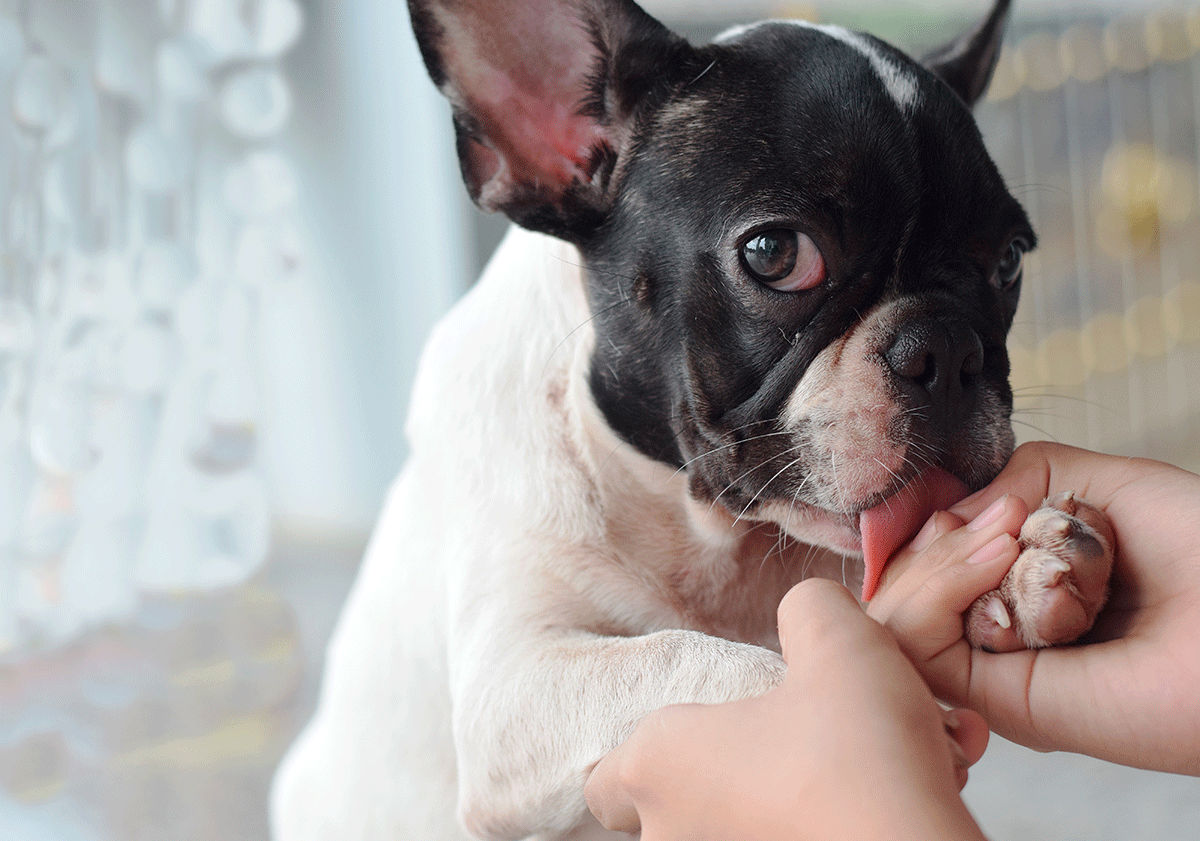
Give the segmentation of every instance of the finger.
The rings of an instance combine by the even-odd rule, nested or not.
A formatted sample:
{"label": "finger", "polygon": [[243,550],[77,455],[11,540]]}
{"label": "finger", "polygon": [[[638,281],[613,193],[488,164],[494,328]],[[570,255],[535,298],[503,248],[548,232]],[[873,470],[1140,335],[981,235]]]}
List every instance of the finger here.
{"label": "finger", "polygon": [[987,486],[957,503],[949,510],[969,521],[976,517],[997,499],[1006,494],[1011,494],[1020,497],[1032,508],[1039,504],[1049,494],[1051,466],[1051,460],[1057,458],[1069,458],[1068,453],[1058,451],[1057,445],[1027,445],[1018,448],[1000,474]]}
{"label": "finger", "polygon": [[940,511],[933,514],[909,544],[901,548],[885,565],[876,593],[868,605],[868,614],[878,618],[878,605],[887,601],[887,594],[894,583],[919,567],[924,568],[931,563],[944,562],[949,559],[944,555],[924,553],[934,542],[964,525],[964,520],[949,512]]}
{"label": "finger", "polygon": [[1019,496],[1032,508],[1040,505],[1041,501],[1057,492],[1071,490],[1103,510],[1129,481],[1131,477],[1141,474],[1170,472],[1174,468],[1158,462],[1114,456],[1049,442],[1031,442],[1017,448],[1007,465],[991,484],[953,506],[951,510],[966,518],[971,518],[1002,494],[1009,493]]}
{"label": "finger", "polygon": [[[1107,666],[1115,659],[1124,664],[1142,662],[1152,653],[1133,650],[1125,640],[1104,643],[1079,647],[1051,648],[1002,654],[973,652],[969,695],[955,700],[981,712],[995,733],[1036,750],[1059,750],[1086,754],[1121,764],[1165,770],[1156,758],[1166,755],[1180,742],[1180,734],[1167,728],[1159,728],[1161,736],[1153,735],[1154,728],[1146,725],[1147,716],[1166,721],[1180,704],[1167,693],[1159,702],[1154,692],[1145,692],[1138,702],[1153,705],[1133,714],[1106,682]],[[1111,703],[1097,704],[1093,700],[1108,694],[1116,696]],[[1121,680],[1139,679],[1130,673],[1122,672]],[[1143,718],[1142,733],[1133,722]]]}
{"label": "finger", "polygon": [[963,526],[965,522],[960,518],[948,511],[935,511],[915,537],[902,549],[906,549],[908,554],[922,552],[940,536]]}
{"label": "finger", "polygon": [[[1028,508],[1020,498],[1006,494],[970,522],[955,529],[953,524],[961,521],[951,513],[940,513],[931,518],[933,538],[914,539],[913,543],[901,551],[886,570],[880,592],[868,607],[869,614],[878,621],[885,622],[894,633],[900,630],[890,621],[896,611],[907,606],[922,611],[950,611],[961,613],[979,596],[996,586],[1002,577],[1017,555],[1015,537],[1028,515]],[[945,615],[941,613],[926,613],[925,618]]]}
{"label": "finger", "polygon": [[990,736],[990,730],[987,721],[979,713],[967,708],[956,708],[946,712],[945,719],[948,733],[958,746],[967,765],[972,766],[984,755]]}
{"label": "finger", "polygon": [[945,566],[923,580],[917,589],[903,598],[881,605],[876,616],[900,642],[907,655],[919,665],[932,659],[962,638],[963,630],[961,615],[981,595],[997,587],[1015,561],[1020,551],[1018,542],[1008,533],[1001,533],[973,550],[955,554],[966,559]]}
{"label": "finger", "polygon": [[627,747],[623,745],[605,756],[594,768],[585,785],[585,799],[589,809],[601,825],[610,830],[631,833],[637,832],[640,828],[640,819],[633,797],[625,785],[623,768],[626,758]]}
{"label": "finger", "polygon": [[956,709],[943,712],[946,733],[950,737],[955,766],[954,770],[958,789],[962,791],[968,780],[968,771],[983,755],[990,735],[987,723],[979,714],[967,709]]}
{"label": "finger", "polygon": [[777,611],[781,653],[786,663],[789,659],[789,652],[794,650],[811,651],[818,642],[827,647],[831,641],[877,632],[877,625],[867,618],[859,604],[847,588],[836,582],[827,579],[813,578],[798,583],[783,598]]}

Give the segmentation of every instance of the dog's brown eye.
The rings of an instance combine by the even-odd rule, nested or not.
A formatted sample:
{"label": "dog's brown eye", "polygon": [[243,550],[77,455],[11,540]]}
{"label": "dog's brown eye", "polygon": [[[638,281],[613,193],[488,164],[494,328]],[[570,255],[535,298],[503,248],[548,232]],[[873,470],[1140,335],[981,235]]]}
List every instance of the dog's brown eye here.
{"label": "dog's brown eye", "polygon": [[811,289],[819,285],[825,278],[825,266],[821,253],[810,237],[793,230],[779,229],[764,232],[747,241],[740,249],[741,259],[747,271],[757,280],[779,291],[791,292]]}
{"label": "dog's brown eye", "polygon": [[1028,247],[1024,240],[1016,239],[1011,242],[997,267],[997,271],[993,282],[996,287],[1002,290],[1010,290],[1021,277],[1023,265],[1023,259]]}

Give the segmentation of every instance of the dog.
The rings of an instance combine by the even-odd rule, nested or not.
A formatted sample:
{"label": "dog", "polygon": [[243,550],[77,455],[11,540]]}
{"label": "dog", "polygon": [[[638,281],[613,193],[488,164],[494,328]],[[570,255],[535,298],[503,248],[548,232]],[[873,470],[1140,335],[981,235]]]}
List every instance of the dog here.
{"label": "dog", "polygon": [[[412,22],[430,77],[451,102],[463,180],[476,203],[515,222],[478,284],[436,329],[421,360],[407,429],[413,452],[390,494],[332,641],[317,713],[280,765],[271,798],[276,840],[614,839],[591,818],[582,794],[590,769],[650,712],[671,703],[720,703],[764,692],[782,677],[775,609],[792,584],[814,574],[859,584],[869,599],[884,562],[929,513],[993,479],[1014,450],[1006,341],[1035,232],[987,153],[971,113],[995,67],[1010,6],[1000,0],[974,29],[919,62],[870,35],[789,20],[735,27],[703,47],[687,43],[629,0],[409,0]],[[1020,618],[1007,591],[981,603],[975,622],[997,627]],[[1060,538],[1080,523],[1060,500],[1047,530]]]}

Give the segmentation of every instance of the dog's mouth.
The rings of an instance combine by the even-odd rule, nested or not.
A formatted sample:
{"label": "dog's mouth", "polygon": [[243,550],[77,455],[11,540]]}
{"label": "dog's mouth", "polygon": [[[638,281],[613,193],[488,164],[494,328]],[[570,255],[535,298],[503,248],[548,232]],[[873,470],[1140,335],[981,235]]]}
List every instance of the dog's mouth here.
{"label": "dog's mouth", "polygon": [[858,529],[861,536],[864,565],[863,587],[861,597],[864,602],[873,598],[886,565],[893,553],[910,540],[934,512],[945,509],[967,496],[970,490],[961,480],[940,468],[929,468],[912,479],[897,492],[874,506],[861,512],[858,518]]}
{"label": "dog's mouth", "polygon": [[783,504],[772,502],[757,511],[758,518],[773,521],[796,540],[836,551],[848,556],[861,555],[863,562],[862,602],[873,598],[890,557],[911,539],[934,512],[947,509],[971,493],[969,486],[956,476],[939,467],[926,467],[909,479],[897,490],[871,497],[860,506],[838,509],[793,499]]}

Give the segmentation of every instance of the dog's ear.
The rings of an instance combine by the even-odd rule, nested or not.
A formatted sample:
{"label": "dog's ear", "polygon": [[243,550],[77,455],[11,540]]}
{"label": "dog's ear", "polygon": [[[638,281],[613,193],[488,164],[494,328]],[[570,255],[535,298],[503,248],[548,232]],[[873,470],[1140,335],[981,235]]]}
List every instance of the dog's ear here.
{"label": "dog's ear", "polygon": [[452,103],[460,167],[472,199],[484,210],[501,210],[520,225],[576,241],[602,222],[611,203],[610,179],[627,145],[638,110],[666,84],[664,70],[684,63],[690,47],[629,0],[409,0],[410,15],[421,52],[433,81]]}
{"label": "dog's ear", "polygon": [[922,63],[945,82],[971,107],[983,96],[992,77],[998,58],[1012,0],[997,0],[987,18],[976,27],[945,46],[924,57]]}

